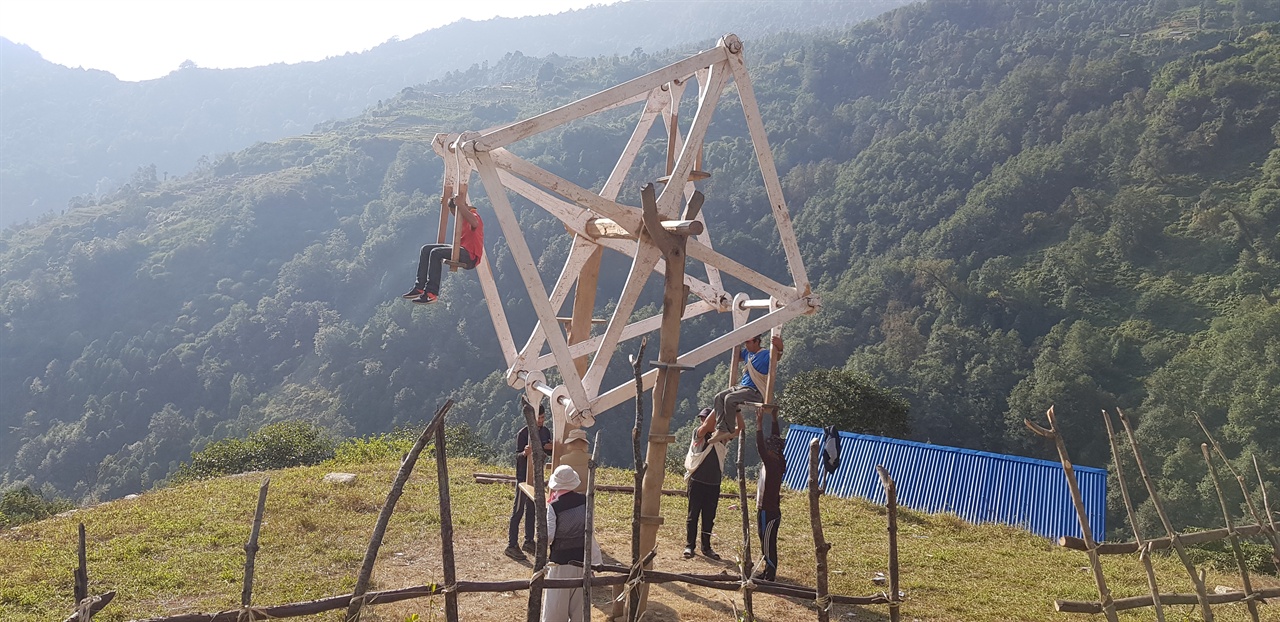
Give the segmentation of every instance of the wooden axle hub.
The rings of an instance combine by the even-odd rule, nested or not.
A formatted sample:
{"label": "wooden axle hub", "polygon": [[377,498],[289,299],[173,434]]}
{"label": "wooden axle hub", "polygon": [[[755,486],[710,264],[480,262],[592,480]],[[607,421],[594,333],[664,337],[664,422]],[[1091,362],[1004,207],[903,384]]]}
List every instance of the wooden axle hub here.
{"label": "wooden axle hub", "polygon": [[[594,239],[620,239],[633,240],[637,238],[616,222],[610,219],[597,217],[589,219],[584,228],[586,233]],[[663,220],[660,225],[668,233],[675,235],[689,236],[700,235],[705,229],[703,222],[693,220]]]}

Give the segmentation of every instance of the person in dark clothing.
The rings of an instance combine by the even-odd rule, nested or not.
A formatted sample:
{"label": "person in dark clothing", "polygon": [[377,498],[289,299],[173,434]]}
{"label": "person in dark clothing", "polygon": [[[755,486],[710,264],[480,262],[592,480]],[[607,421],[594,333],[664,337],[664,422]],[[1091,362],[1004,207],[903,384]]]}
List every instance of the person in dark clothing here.
{"label": "person in dark clothing", "polygon": [[775,581],[778,564],[777,531],[781,517],[780,506],[781,486],[785,470],[784,441],[780,434],[779,424],[776,413],[771,414],[772,422],[771,433],[766,439],[763,423],[763,409],[757,409],[756,418],[756,447],[761,460],[761,467],[757,485],[757,497],[758,529],[761,542],[761,550],[762,562],[753,574],[757,578],[770,581]]}
{"label": "person in dark clothing", "polygon": [[[704,556],[717,561],[722,558],[712,549],[711,540],[718,504],[723,472],[723,462],[727,451],[725,441],[711,442],[717,426],[713,409],[705,408],[698,414],[699,424],[693,433],[685,461],[688,505],[686,524],[687,537],[683,557],[693,558],[696,539],[699,533],[698,524],[701,518],[701,551]],[[742,426],[740,421],[736,429],[741,430]]]}
{"label": "person in dark clothing", "polygon": [[[509,522],[508,546],[503,553],[508,557],[518,561],[527,560],[524,552],[533,553],[535,549],[535,513],[534,502],[520,490],[519,483],[526,482],[532,448],[529,443],[530,433],[527,425],[516,435],[516,477],[515,498]],[[552,449],[552,434],[545,426],[545,409],[539,406],[536,418],[538,440],[548,456]],[[518,546],[519,526],[523,517],[525,532],[523,547]],[[523,408],[530,412],[533,408],[530,403],[524,402]]]}
{"label": "person in dark clothing", "polygon": [[[418,266],[416,281],[412,289],[401,296],[416,303],[428,304],[437,302],[441,277],[442,263],[452,257],[453,244],[429,244],[422,247]],[[463,205],[460,215],[462,219],[454,226],[461,227],[459,243],[459,260],[465,269],[473,269],[478,265],[483,253],[483,223],[475,207],[466,204],[465,198],[458,197]],[[448,204],[451,212],[457,212],[457,202],[451,198]]]}
{"label": "person in dark clothing", "polygon": [[[586,551],[585,543],[586,525],[586,495],[575,491],[581,484],[581,478],[570,465],[559,465],[548,480],[550,495],[547,512],[548,534],[550,541],[549,566],[546,577],[550,579],[582,579],[584,570],[582,566]],[[541,618],[543,622],[585,622],[583,616],[583,591],[581,587],[565,589],[548,589],[545,593]],[[591,564],[596,565],[602,563],[602,555],[597,541],[593,537],[592,544]]]}

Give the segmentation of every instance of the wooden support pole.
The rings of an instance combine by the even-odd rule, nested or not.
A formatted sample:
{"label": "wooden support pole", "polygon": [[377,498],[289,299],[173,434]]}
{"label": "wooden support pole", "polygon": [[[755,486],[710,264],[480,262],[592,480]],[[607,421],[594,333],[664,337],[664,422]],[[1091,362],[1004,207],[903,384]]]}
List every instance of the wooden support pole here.
{"label": "wooden support pole", "polygon": [[526,622],[538,622],[541,617],[543,594],[548,557],[548,534],[546,494],[544,467],[546,460],[546,454],[538,435],[538,427],[536,419],[536,408],[522,408],[529,435],[529,445],[533,460],[528,469],[532,476],[533,500],[535,513],[536,535],[536,544],[533,575],[530,581]]}
{"label": "wooden support pole", "polygon": [[[641,432],[643,425],[643,395],[642,368],[647,341],[647,337],[642,337],[637,355],[632,359],[633,374],[635,379],[636,393],[635,417],[632,433],[632,442],[635,477],[635,490],[633,496],[631,555],[630,560],[632,571],[640,564],[640,547],[642,496],[642,484],[646,468],[641,451]],[[626,606],[629,621],[637,620],[640,597],[638,587],[627,593]],[[622,604],[615,596],[614,603],[615,617],[619,614],[618,607]]]}
{"label": "wooden support pole", "polygon": [[[746,622],[754,622],[754,615],[752,598],[751,577],[753,573],[753,567],[751,549],[751,521],[746,492],[745,455],[744,446],[746,436],[745,432],[737,436],[736,464],[739,502],[742,520],[742,561],[740,566],[743,589],[743,596]],[[739,348],[734,348],[737,353]]]}
{"label": "wooden support pole", "polygon": [[83,600],[88,597],[87,559],[86,548],[86,534],[84,525],[81,521],[78,526],[78,564],[77,568],[74,572],[74,597],[78,607]]}
{"label": "wooden support pole", "polygon": [[1101,607],[1109,622],[1118,622],[1112,601],[1112,597],[1107,586],[1089,524],[1088,516],[1083,503],[1082,497],[1065,444],[1059,433],[1054,408],[1051,406],[1046,413],[1050,426],[1047,430],[1028,420],[1023,421],[1033,433],[1054,441],[1059,455],[1083,537],[1088,546],[1088,554],[1100,600]]}
{"label": "wooden support pole", "polygon": [[[1143,546],[1135,542],[1107,543],[1095,545],[1099,555],[1127,555],[1139,552],[1145,547],[1153,551],[1165,550],[1173,547],[1173,539],[1168,537],[1146,539]],[[1229,532],[1226,528],[1221,528],[1178,535],[1178,541],[1183,545],[1192,545],[1221,540],[1227,537]],[[1059,538],[1058,543],[1062,547],[1080,551],[1088,550],[1086,543],[1080,538],[1064,536]],[[1257,525],[1246,525],[1235,528],[1236,533],[1245,538],[1265,533],[1269,528]]]}
{"label": "wooden support pole", "polygon": [[[440,508],[442,560],[445,587],[455,586],[457,580],[453,544],[454,534],[452,518],[445,426],[437,426],[435,433],[435,454],[437,466],[438,492]],[[451,589],[445,593],[445,618],[447,622],[458,622],[458,599],[457,592]]]}
{"label": "wooden support pole", "polygon": [[373,534],[370,539],[344,619],[348,622],[357,622],[372,575],[374,563],[392,513],[419,456],[437,427],[442,427],[445,415],[454,403],[450,398],[438,410],[430,423],[424,429],[408,454],[404,458],[378,517]]}
{"label": "wooden support pole", "polygon": [[[1185,568],[1195,588],[1204,622],[1212,622],[1214,618],[1213,612],[1210,606],[1202,576],[1196,569],[1185,550],[1182,537],[1175,531],[1163,507],[1162,500],[1146,467],[1135,436],[1126,416],[1121,409],[1117,408],[1117,414],[1125,431],[1135,458],[1136,463],[1152,504],[1160,518],[1172,545]],[[1162,596],[1161,601],[1172,603]]]}
{"label": "wooden support pole", "polygon": [[1163,607],[1159,598],[1159,590],[1150,555],[1151,548],[1143,539],[1129,492],[1127,481],[1124,476],[1117,442],[1113,425],[1109,414],[1103,409],[1102,414],[1107,432],[1117,477],[1128,519],[1135,537],[1135,541],[1140,550],[1140,560],[1144,567],[1158,622],[1164,622]]}
{"label": "wooden support pole", "polygon": [[592,452],[588,464],[588,470],[585,513],[583,575],[582,585],[583,589],[583,620],[588,622],[591,618],[591,589],[594,535],[594,521],[596,474],[598,464],[597,460],[599,444],[599,431],[597,431],[592,444]]}
{"label": "wooden support pole", "polygon": [[1239,537],[1234,528],[1234,523],[1223,492],[1217,470],[1211,458],[1207,443],[1201,443],[1202,454],[1210,473],[1229,534],[1228,538],[1240,575],[1248,609],[1253,622],[1259,622],[1259,616],[1256,599],[1252,598],[1253,590],[1251,581],[1248,571],[1240,546]]}
{"label": "wooden support pole", "polygon": [[250,607],[252,599],[252,587],[254,576],[254,566],[257,553],[259,549],[258,540],[265,510],[265,505],[270,479],[265,477],[260,486],[254,518],[249,539],[243,547],[246,555],[241,603],[242,607]]}
{"label": "wooden support pole", "polygon": [[809,511],[812,527],[815,550],[815,602],[818,611],[817,615],[819,622],[830,622],[830,601],[828,597],[828,551],[832,546],[825,541],[821,519],[819,500],[821,495],[818,485],[819,456],[821,440],[816,438],[811,441],[809,447],[808,486]]}
{"label": "wooden support pole", "polygon": [[900,608],[901,602],[897,526],[896,484],[885,467],[877,464],[876,471],[886,495],[887,525],[889,549],[888,567],[890,593],[888,602],[891,622],[898,622],[900,618]]}

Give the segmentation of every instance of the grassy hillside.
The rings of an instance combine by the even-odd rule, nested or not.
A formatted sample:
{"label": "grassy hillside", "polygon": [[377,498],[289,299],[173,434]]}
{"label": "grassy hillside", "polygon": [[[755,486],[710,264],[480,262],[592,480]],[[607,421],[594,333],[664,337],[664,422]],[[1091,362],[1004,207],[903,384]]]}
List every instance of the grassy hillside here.
{"label": "grassy hillside", "polygon": [[[90,593],[117,590],[117,598],[95,619],[108,622],[187,612],[215,612],[239,606],[244,554],[261,476],[272,478],[257,560],[254,603],[268,606],[349,592],[397,463],[356,465],[326,465],[223,478],[159,490],[16,528],[0,535],[7,562],[0,576],[0,619],[16,622],[60,619],[71,612],[77,522],[87,526]],[[1096,597],[1085,554],[1061,549],[1019,529],[995,525],[971,526],[953,517],[903,511],[899,518],[904,620],[984,622],[1066,620],[1074,617],[1053,612],[1053,598],[1088,599]],[[507,486],[474,484],[471,473],[497,468],[465,459],[451,461],[450,485],[461,579],[494,580],[527,577],[531,568],[501,555],[512,492]],[[425,459],[407,485],[384,541],[372,589],[390,589],[441,581],[437,487],[433,462]],[[879,591],[870,578],[886,570],[887,546],[884,509],[861,500],[823,499],[825,536],[831,541],[831,592],[865,596]],[[715,542],[727,561],[681,560],[684,500],[665,496],[658,562],[659,569],[703,573],[732,569],[739,515],[733,502],[722,501]],[[668,584],[651,591],[651,620],[731,620],[736,594]],[[784,493],[780,579],[813,586],[814,565],[806,495]],[[629,557],[630,495],[600,494],[596,522],[607,559]],[[504,621],[523,619],[527,594],[461,595],[462,619]],[[1105,560],[1109,584],[1117,597],[1145,594],[1145,579],[1136,558]],[[792,620],[813,617],[810,603],[758,594],[753,601],[760,620]],[[437,620],[443,599],[425,599],[374,607],[375,619],[399,621],[414,613]],[[1186,592],[1191,589],[1175,557],[1156,558],[1162,589]],[[837,606],[832,620],[884,620],[886,608]],[[322,484],[321,477],[334,469],[359,475],[351,488]],[[631,472],[602,468],[601,482],[630,484]],[[1246,620],[1245,608],[1235,605],[1216,609],[1221,621]],[[1208,585],[1238,586],[1238,577],[1210,571]],[[1172,621],[1192,614],[1192,607],[1175,607],[1166,613]],[[596,596],[594,619],[604,619],[607,597]],[[1280,585],[1280,580],[1255,576],[1255,586]],[[1150,619],[1151,611],[1122,616],[1124,620]],[[679,486],[678,477],[668,476],[668,487]],[[338,613],[313,618],[337,621]]]}

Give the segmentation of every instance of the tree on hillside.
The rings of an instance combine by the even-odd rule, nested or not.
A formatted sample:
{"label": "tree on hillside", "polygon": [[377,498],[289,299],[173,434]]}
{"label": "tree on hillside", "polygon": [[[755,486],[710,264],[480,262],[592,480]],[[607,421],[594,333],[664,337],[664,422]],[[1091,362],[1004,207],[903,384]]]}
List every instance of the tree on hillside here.
{"label": "tree on hillside", "polygon": [[897,437],[909,434],[908,402],[891,390],[880,387],[869,375],[842,369],[815,369],[799,373],[790,379],[779,397],[779,406],[791,423],[818,427],[833,426],[842,431]]}

